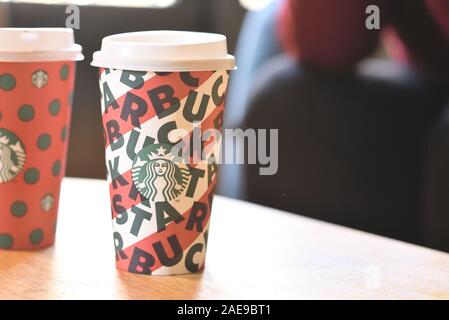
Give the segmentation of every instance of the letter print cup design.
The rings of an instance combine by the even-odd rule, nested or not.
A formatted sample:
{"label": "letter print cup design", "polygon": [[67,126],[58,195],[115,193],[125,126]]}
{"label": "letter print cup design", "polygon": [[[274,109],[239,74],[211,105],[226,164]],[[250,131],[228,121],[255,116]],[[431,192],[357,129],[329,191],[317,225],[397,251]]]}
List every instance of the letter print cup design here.
{"label": "letter print cup design", "polygon": [[202,150],[192,152],[196,158],[179,158],[179,146],[190,147],[193,135],[203,133],[207,130],[221,130],[225,98],[229,76],[227,70],[183,72],[147,72],[100,68],[100,86],[102,93],[102,110],[105,135],[106,161],[110,193],[117,267],[122,270],[145,275],[172,275],[198,272],[204,269],[210,217],[218,166],[220,140],[211,139],[202,143]]}
{"label": "letter print cup design", "polygon": [[0,183],[5,183],[10,181],[14,179],[23,169],[26,159],[25,147],[18,137],[15,134],[8,130],[0,128]]}

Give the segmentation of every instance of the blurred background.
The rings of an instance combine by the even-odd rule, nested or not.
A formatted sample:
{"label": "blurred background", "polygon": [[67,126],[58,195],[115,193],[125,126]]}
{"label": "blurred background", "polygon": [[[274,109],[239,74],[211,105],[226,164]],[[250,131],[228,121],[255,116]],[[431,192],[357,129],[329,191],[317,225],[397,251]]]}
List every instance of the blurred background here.
{"label": "blurred background", "polygon": [[[83,46],[86,60],[79,63],[67,176],[105,178],[105,171],[97,71],[89,65],[94,51],[98,50],[103,36],[130,31],[172,29],[222,33],[228,37],[230,51],[235,52],[239,69],[233,73],[228,96],[225,126],[229,128],[279,128],[279,172],[273,176],[259,176],[257,166],[224,165],[221,172],[220,194],[261,204],[330,222],[442,250],[449,251],[449,114],[446,110],[449,100],[449,0],[372,0],[152,0],[44,1],[0,1],[0,26],[23,27],[63,27],[67,16],[65,12],[68,3],[81,4],[81,29],[76,31],[76,40]],[[380,10],[380,29],[368,30],[365,24],[367,18],[366,7],[374,3]]]}

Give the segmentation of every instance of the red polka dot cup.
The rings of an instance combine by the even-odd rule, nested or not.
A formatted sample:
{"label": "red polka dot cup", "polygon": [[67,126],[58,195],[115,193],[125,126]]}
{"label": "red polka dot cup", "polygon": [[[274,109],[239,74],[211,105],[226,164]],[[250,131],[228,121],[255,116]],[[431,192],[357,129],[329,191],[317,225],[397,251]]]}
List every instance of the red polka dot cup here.
{"label": "red polka dot cup", "polygon": [[65,171],[67,147],[68,143],[75,74],[75,61],[82,59],[81,46],[74,44],[73,30],[52,28],[34,29],[0,28],[0,250],[32,250],[50,246],[54,244],[58,210],[58,205],[61,181]]}
{"label": "red polka dot cup", "polygon": [[[226,38],[222,35],[190,32],[154,31],[115,35],[103,39],[102,49],[94,55],[93,65],[100,68],[100,86],[102,94],[102,108],[106,147],[106,152],[117,266],[121,270],[144,275],[172,275],[198,272],[204,270],[212,204],[216,184],[220,144],[217,136],[210,136],[204,141],[202,150],[186,151],[194,136],[217,132],[221,132],[225,98],[230,72],[235,66],[234,57],[227,54]],[[181,148],[187,157],[179,158]]]}

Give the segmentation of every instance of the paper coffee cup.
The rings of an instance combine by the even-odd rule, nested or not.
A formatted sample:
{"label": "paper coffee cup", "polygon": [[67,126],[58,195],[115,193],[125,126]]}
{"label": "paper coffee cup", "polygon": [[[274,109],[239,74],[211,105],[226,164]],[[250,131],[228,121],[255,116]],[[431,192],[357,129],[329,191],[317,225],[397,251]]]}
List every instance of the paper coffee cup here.
{"label": "paper coffee cup", "polygon": [[[227,54],[226,38],[221,35],[190,32],[154,31],[114,35],[104,39],[101,51],[95,53],[92,65],[100,67],[100,87],[102,94],[102,108],[104,129],[106,140],[106,161],[110,193],[117,264],[118,268],[134,273],[150,275],[171,275],[197,272],[204,269],[211,210],[215,187],[217,182],[217,160],[219,156],[219,139],[204,139],[203,148],[195,149],[193,136],[203,139],[201,133],[221,131],[225,99],[230,71],[235,67],[234,57]],[[189,150],[190,158],[179,159],[180,150]]]}
{"label": "paper coffee cup", "polygon": [[30,250],[49,246],[54,243],[61,181],[65,171],[66,158],[75,75],[75,61],[82,59],[81,46],[74,44],[73,31],[69,29],[46,28],[42,29],[30,29],[0,28],[0,250]]}

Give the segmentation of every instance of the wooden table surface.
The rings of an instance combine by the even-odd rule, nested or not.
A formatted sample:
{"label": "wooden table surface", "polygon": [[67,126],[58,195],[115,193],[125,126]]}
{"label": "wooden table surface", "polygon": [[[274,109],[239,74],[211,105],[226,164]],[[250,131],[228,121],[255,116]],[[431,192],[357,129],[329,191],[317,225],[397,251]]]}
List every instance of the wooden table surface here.
{"label": "wooden table surface", "polygon": [[201,299],[373,299],[449,299],[449,255],[435,251],[348,229],[260,206],[216,196],[213,209],[206,269],[203,274],[161,277],[137,275],[115,270],[115,265],[108,196],[108,186],[106,181],[65,178],[62,191],[59,226],[56,246],[36,252],[0,252],[0,298],[29,299]]}

